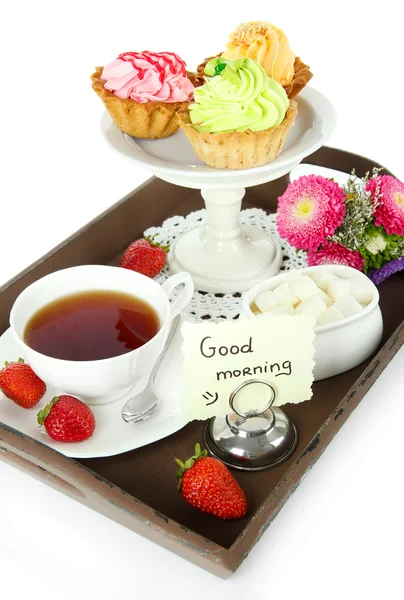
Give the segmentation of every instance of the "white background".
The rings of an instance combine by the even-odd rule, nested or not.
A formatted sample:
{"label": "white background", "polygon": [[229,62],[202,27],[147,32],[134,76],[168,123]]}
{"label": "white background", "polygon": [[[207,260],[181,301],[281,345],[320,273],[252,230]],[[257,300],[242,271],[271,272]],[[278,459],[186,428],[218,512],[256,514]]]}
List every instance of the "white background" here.
{"label": "white background", "polygon": [[[98,131],[103,105],[91,89],[89,77],[95,65],[102,65],[127,50],[172,50],[184,57],[192,68],[202,59],[223,49],[226,37],[240,21],[266,19],[286,30],[293,49],[312,67],[316,77],[310,83],[332,99],[340,119],[329,145],[372,157],[404,180],[403,145],[403,34],[401,17],[396,1],[268,2],[197,2],[87,1],[52,2],[24,0],[7,4],[1,15],[1,85],[0,285],[145,180],[149,173],[130,165],[112,152]],[[135,598],[149,591],[150,596],[205,598],[246,598],[258,595],[281,599],[403,597],[402,539],[404,532],[402,501],[402,427],[404,412],[401,372],[404,365],[403,350],[382,375],[233,578],[223,582],[74,501],[0,462],[0,576],[2,598],[79,598]]]}

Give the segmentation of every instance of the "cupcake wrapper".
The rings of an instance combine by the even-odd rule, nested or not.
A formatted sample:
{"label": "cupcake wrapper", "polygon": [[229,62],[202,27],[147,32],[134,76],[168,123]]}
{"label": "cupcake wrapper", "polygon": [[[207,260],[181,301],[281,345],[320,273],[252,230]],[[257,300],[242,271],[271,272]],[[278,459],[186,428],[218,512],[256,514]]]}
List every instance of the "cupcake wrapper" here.
{"label": "cupcake wrapper", "polygon": [[203,67],[201,64],[200,66],[199,64],[197,72],[195,72],[187,71],[187,77],[191,82],[194,86],[195,88],[203,85],[206,83],[205,78],[204,72],[199,70],[201,65],[203,70],[204,69],[204,67],[210,59],[206,59],[206,62],[203,63]]}
{"label": "cupcake wrapper", "polygon": [[280,154],[289,131],[297,115],[297,103],[291,99],[285,118],[279,126],[265,130],[256,132],[249,130],[244,132],[216,133],[199,132],[192,126],[188,110],[178,112],[179,125],[186,135],[198,157],[208,165],[215,168],[244,169],[256,167],[270,163]]}
{"label": "cupcake wrapper", "polygon": [[313,76],[310,70],[310,67],[303,63],[300,58],[296,57],[294,64],[294,74],[292,82],[284,87],[289,99],[295,98],[300,91],[304,88]]}
{"label": "cupcake wrapper", "polygon": [[91,78],[93,88],[103,101],[106,108],[112,118],[116,124],[123,132],[135,137],[149,139],[164,138],[173,134],[178,128],[178,121],[175,113],[180,109],[187,107],[189,103],[169,103],[155,102],[137,103],[131,99],[120,99],[111,92],[105,89],[103,80],[101,78],[103,67],[97,67]]}
{"label": "cupcake wrapper", "polygon": [[[304,88],[313,76],[310,70],[310,67],[303,63],[299,57],[296,57],[294,64],[294,72],[293,79],[290,84],[283,86],[289,99],[295,98],[300,91]],[[197,71],[194,73],[189,73],[188,75],[195,87],[199,87],[205,83],[204,69],[207,63],[214,58],[218,58],[223,55],[221,53],[214,56],[208,57],[197,67]]]}

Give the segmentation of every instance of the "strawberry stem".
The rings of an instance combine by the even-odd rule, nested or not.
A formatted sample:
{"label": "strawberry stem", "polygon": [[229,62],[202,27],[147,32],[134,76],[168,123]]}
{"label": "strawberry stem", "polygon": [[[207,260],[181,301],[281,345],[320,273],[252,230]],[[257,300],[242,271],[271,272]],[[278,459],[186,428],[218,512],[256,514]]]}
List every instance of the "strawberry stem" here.
{"label": "strawberry stem", "polygon": [[9,361],[5,361],[5,363],[4,363],[6,367],[10,365],[11,364],[15,364],[19,363],[24,364],[25,364],[25,360],[20,357],[17,362],[18,363],[11,363]]}
{"label": "strawberry stem", "polygon": [[170,248],[169,244],[165,245],[163,245],[156,241],[154,241],[154,239],[157,235],[157,233],[151,236],[147,236],[146,235],[145,240],[147,240],[152,247],[156,247],[160,248],[165,252],[167,253],[168,252]]}
{"label": "strawberry stem", "polygon": [[50,412],[53,407],[59,399],[59,397],[55,396],[48,405],[46,405],[44,409],[40,410],[37,415],[37,421],[40,426],[44,425],[44,423]]}
{"label": "strawberry stem", "polygon": [[177,490],[179,493],[181,489],[182,478],[185,472],[193,466],[196,462],[198,460],[207,456],[208,454],[207,449],[201,450],[200,444],[196,442],[195,448],[195,452],[193,456],[192,456],[183,463],[180,459],[176,458],[174,459],[181,468],[177,471],[176,476],[179,480]]}

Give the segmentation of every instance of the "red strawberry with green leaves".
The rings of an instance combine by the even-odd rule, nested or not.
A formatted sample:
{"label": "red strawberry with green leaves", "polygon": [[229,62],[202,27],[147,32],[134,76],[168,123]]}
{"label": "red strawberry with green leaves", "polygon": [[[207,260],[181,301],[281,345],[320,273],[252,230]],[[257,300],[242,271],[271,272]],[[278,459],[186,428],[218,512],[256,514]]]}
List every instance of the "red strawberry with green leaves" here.
{"label": "red strawberry with green leaves", "polygon": [[154,236],[134,241],[125,251],[121,259],[120,266],[124,268],[138,272],[151,278],[155,277],[159,274],[166,264],[167,254],[170,245],[161,245],[154,241]]}
{"label": "red strawberry with green leaves", "polygon": [[62,442],[78,442],[86,440],[91,437],[95,429],[95,417],[89,406],[72,396],[68,395],[55,396],[50,403],[42,410],[38,413],[37,418],[39,425],[44,425],[47,433],[52,439]]}
{"label": "red strawberry with green leaves", "polygon": [[207,456],[207,450],[202,451],[198,442],[195,447],[195,454],[184,463],[178,459],[174,459],[181,468],[176,474],[179,479],[178,490],[190,505],[204,512],[223,519],[237,519],[245,516],[247,512],[247,500],[244,492],[226,466],[218,459]]}
{"label": "red strawberry with green leaves", "polygon": [[28,364],[20,357],[17,362],[5,362],[5,366],[0,372],[0,388],[4,395],[23,408],[29,409],[36,405],[46,392],[46,384],[39,378]]}

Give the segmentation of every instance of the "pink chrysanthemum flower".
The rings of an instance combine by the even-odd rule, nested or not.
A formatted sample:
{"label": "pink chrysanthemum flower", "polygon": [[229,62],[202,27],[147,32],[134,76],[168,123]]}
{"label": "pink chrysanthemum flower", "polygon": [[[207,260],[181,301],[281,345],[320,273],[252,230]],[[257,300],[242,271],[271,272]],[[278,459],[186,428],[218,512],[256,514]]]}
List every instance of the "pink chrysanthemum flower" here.
{"label": "pink chrysanthemum flower", "polygon": [[375,198],[378,183],[379,185],[380,197],[374,211],[375,221],[375,226],[383,226],[388,235],[396,234],[402,236],[404,235],[404,183],[389,175],[376,176],[369,179],[367,186],[367,190],[371,192],[372,198]]}
{"label": "pink chrysanthemum flower", "polygon": [[325,241],[328,236],[332,236],[344,219],[345,211],[345,195],[343,189],[335,182],[320,176],[311,175],[301,177],[290,184],[283,195],[279,198],[277,214],[277,226],[279,234],[293,246],[305,250],[315,250]]}
{"label": "pink chrysanthemum flower", "polygon": [[321,248],[315,251],[310,250],[307,254],[308,265],[311,266],[326,264],[339,264],[349,266],[357,269],[362,272],[365,260],[359,252],[350,250],[341,244],[333,242],[326,242]]}

